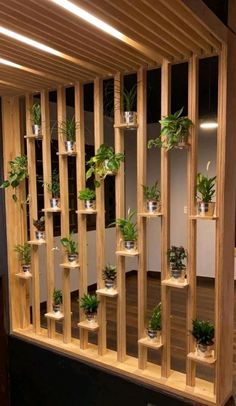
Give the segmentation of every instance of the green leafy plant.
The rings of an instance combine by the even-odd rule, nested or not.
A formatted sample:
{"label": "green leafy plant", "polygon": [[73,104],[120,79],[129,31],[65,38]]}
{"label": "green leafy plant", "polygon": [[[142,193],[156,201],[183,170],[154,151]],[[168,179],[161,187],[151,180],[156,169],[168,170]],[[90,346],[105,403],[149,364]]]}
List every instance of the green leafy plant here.
{"label": "green leafy plant", "polygon": [[115,219],[117,220],[113,222],[108,226],[118,225],[122,234],[124,241],[136,241],[137,239],[137,231],[136,227],[137,227],[136,223],[133,222],[133,218],[135,214],[135,211],[131,211],[129,208],[127,218],[121,218]]}
{"label": "green leafy plant", "polygon": [[122,93],[123,99],[123,107],[124,111],[134,111],[135,109],[137,97],[137,86],[138,85],[134,84],[129,91],[125,86]]}
{"label": "green leafy plant", "polygon": [[207,321],[196,319],[192,321],[192,324],[193,328],[191,332],[193,336],[196,340],[198,344],[209,346],[213,344],[215,329],[214,330],[214,325]]}
{"label": "green leafy plant", "polygon": [[174,246],[171,246],[167,253],[169,262],[172,269],[181,270],[185,269],[186,267],[186,266],[183,262],[186,257],[187,259],[187,253],[183,246],[178,247]]}
{"label": "green leafy plant", "polygon": [[[105,179],[109,172],[113,172],[113,173],[117,172],[120,166],[121,161],[124,161],[124,154],[120,153],[115,153],[112,147],[105,145],[107,144],[102,144],[97,151],[96,155],[90,158],[87,164],[89,168],[86,173],[86,181],[93,175],[97,174],[101,179]],[[97,187],[100,186],[100,182],[96,179],[95,184]]]}
{"label": "green leafy plant", "polygon": [[147,200],[153,201],[152,200],[156,201],[160,201],[160,191],[158,189],[158,182],[156,181],[153,185],[147,186],[149,185],[141,185],[143,186],[144,198]]}
{"label": "green leafy plant", "polygon": [[108,263],[105,267],[105,269],[103,271],[103,277],[104,281],[106,279],[116,280],[117,275],[117,271],[116,266],[109,264]]}
{"label": "green leafy plant", "polygon": [[76,122],[74,117],[70,118],[69,118],[64,121],[61,122],[59,127],[63,136],[65,136],[66,140],[68,141],[75,142],[76,136],[76,130],[78,127],[78,122]]}
{"label": "green leafy plant", "polygon": [[99,304],[99,300],[98,300],[96,295],[85,294],[80,300],[80,307],[84,310],[85,314],[89,313],[93,313],[92,314],[97,312],[97,309]]}
{"label": "green leafy plant", "polygon": [[148,148],[157,147],[164,148],[170,150],[177,146],[182,140],[187,141],[189,133],[189,129],[191,125],[193,125],[192,121],[186,116],[181,116],[183,112],[183,106],[181,109],[173,114],[163,117],[164,118],[158,122],[162,125],[160,136],[155,139],[149,140],[148,144]]}
{"label": "green leafy plant", "polygon": [[96,195],[95,191],[89,188],[86,188],[84,189],[80,191],[79,190],[79,194],[78,198],[81,200],[85,200],[84,201],[88,200],[92,201],[90,200],[95,200],[96,196]]}
{"label": "green leafy plant", "polygon": [[148,328],[155,331],[158,330],[160,331],[161,329],[161,303],[159,303],[159,304],[155,306],[152,312],[152,313],[151,317],[149,321]]}
{"label": "green leafy plant", "polygon": [[4,181],[0,187],[5,189],[9,187],[12,187],[14,191],[12,197],[15,202],[17,201],[17,197],[15,192],[17,187],[28,177],[28,166],[27,157],[25,156],[18,156],[13,160],[9,161],[10,168],[8,179]]}
{"label": "green leafy plant", "polygon": [[211,202],[213,197],[215,193],[215,186],[216,176],[212,177],[205,176],[201,173],[198,173],[197,176],[197,198],[199,198],[202,202],[207,203]]}
{"label": "green leafy plant", "polygon": [[22,265],[30,265],[31,261],[31,248],[30,244],[26,242],[27,243],[21,244],[16,245],[14,249],[18,254],[19,259]]}
{"label": "green leafy plant", "polygon": [[52,194],[52,198],[59,198],[60,196],[60,187],[59,178],[59,174],[56,168],[52,171],[51,182],[49,183],[44,183],[48,190],[48,192]]}
{"label": "green leafy plant", "polygon": [[59,289],[55,288],[53,292],[53,301],[54,305],[61,305],[62,303],[62,291]]}
{"label": "green leafy plant", "polygon": [[45,217],[43,216],[42,215],[39,219],[35,220],[33,220],[33,224],[38,231],[45,231]]}
{"label": "green leafy plant", "polygon": [[31,120],[34,125],[41,125],[41,107],[39,103],[34,103],[31,108],[30,110]]}
{"label": "green leafy plant", "polygon": [[70,237],[65,237],[60,240],[60,241],[62,245],[65,249],[67,254],[78,254],[78,246],[77,242],[73,240],[73,233],[72,233],[68,236]]}

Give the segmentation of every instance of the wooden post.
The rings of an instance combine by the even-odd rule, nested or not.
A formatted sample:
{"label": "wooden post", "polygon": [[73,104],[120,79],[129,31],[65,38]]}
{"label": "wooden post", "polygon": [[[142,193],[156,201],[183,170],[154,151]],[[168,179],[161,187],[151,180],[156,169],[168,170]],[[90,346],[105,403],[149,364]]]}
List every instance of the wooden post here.
{"label": "wooden post", "polygon": [[[97,275],[97,285],[98,289],[103,287],[102,273],[105,265],[105,216],[104,197],[104,182],[102,181],[99,188],[96,189],[96,206],[97,210],[96,227],[96,253]],[[103,125],[103,81],[97,77],[94,82],[94,124],[95,146],[95,151],[97,151],[100,146],[104,142]],[[99,326],[98,339],[98,351],[101,356],[106,352],[106,296],[100,296],[100,302],[98,310],[98,322]]]}
{"label": "wooden post", "polygon": [[[119,362],[124,362],[126,355],[126,293],[125,270],[125,257],[121,256],[117,256],[117,289],[118,293],[117,304],[117,358]],[[125,214],[125,205],[124,200],[125,196],[124,189],[124,163],[121,163],[120,168],[116,177],[116,218],[122,218]],[[120,124],[121,112],[121,92],[122,94],[121,73],[116,73],[114,81],[114,121],[116,125]],[[114,134],[115,132],[115,152],[124,153],[124,138],[123,131],[119,128],[115,127]],[[120,246],[121,234],[119,229],[117,226],[116,233],[116,244],[118,248]]]}
{"label": "wooden post", "polygon": [[[76,146],[77,156],[76,160],[77,174],[77,196],[79,191],[85,188],[86,185],[85,180],[85,145],[84,122],[83,93],[83,85],[80,83],[76,83],[75,88],[75,120],[78,124],[76,130]],[[84,209],[82,200],[78,200],[78,229],[79,261],[80,265],[79,276],[79,292],[80,298],[85,294],[87,294],[87,220],[86,215],[81,213],[80,210]],[[80,347],[83,349],[87,348],[88,340],[88,331],[80,327]],[[84,320],[85,316],[83,310],[79,308],[80,317],[80,321]]]}
{"label": "wooden post", "polygon": [[[144,211],[144,204],[143,187],[146,183],[147,147],[147,122],[146,124],[147,116],[146,107],[147,103],[146,82],[146,69],[140,68],[138,72],[137,81],[137,108],[138,118],[137,141],[137,212],[140,213]],[[146,240],[146,234],[147,218],[138,215],[137,221],[138,229],[138,249],[139,253],[138,270],[138,338],[140,339],[144,337],[145,331],[146,304],[147,298],[147,263]],[[147,347],[139,344],[139,368],[143,369],[146,367],[147,359]]]}
{"label": "wooden post", "polygon": [[[188,177],[188,200],[187,204],[189,217],[188,220],[188,257],[187,276],[189,285],[188,289],[187,310],[187,332],[188,336],[187,353],[194,351],[195,342],[190,332],[192,328],[192,320],[196,318],[196,238],[197,224],[196,219],[189,218],[191,215],[195,215],[196,207],[196,187],[197,165],[198,128],[198,60],[196,56],[193,56],[189,62],[188,85],[188,116],[194,124],[190,130],[190,145],[188,151],[188,161],[187,165]],[[193,387],[195,383],[195,371],[196,363],[187,358],[187,369],[186,384]]]}
{"label": "wooden post", "polygon": [[[169,199],[170,191],[169,154],[163,147],[161,150],[161,191],[162,211],[161,236],[161,279],[163,280],[167,279],[169,274],[168,265],[167,251],[169,247],[170,231],[170,201]],[[162,316],[162,341],[163,345],[162,354],[162,368],[161,372],[163,377],[168,377],[170,373],[170,289],[168,286],[162,285],[161,290]],[[171,65],[165,60],[162,65],[161,92],[161,116],[167,116],[170,112],[170,96],[171,92],[170,75]]]}

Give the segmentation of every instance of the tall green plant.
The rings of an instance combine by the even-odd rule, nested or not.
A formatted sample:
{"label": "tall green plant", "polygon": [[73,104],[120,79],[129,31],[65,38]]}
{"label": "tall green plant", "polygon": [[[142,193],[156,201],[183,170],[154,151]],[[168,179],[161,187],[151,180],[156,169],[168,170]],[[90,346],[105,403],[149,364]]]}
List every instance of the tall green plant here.
{"label": "tall green plant", "polygon": [[11,187],[14,191],[12,197],[15,202],[17,201],[16,190],[16,189],[28,176],[28,166],[27,157],[25,156],[18,156],[13,160],[9,161],[10,168],[8,179],[4,181],[0,187],[5,189],[9,187]]}
{"label": "tall green plant", "polygon": [[124,111],[134,111],[136,107],[137,95],[137,85],[135,84],[130,88],[132,89],[128,89],[124,87],[122,94],[123,98],[123,107]]}
{"label": "tall green plant", "polygon": [[16,245],[14,249],[18,254],[19,259],[22,265],[30,265],[31,261],[31,248],[30,244],[26,242],[27,243],[21,244]]}
{"label": "tall green plant", "polygon": [[31,120],[34,125],[41,125],[41,107],[39,103],[34,103],[31,108],[30,110]]}
{"label": "tall green plant", "polygon": [[197,176],[197,198],[199,198],[202,202],[207,203],[211,202],[213,197],[215,193],[215,186],[216,176],[212,177],[205,176],[201,173],[198,173]]}
{"label": "tall green plant", "polygon": [[155,306],[152,312],[152,313],[151,317],[149,321],[148,328],[155,331],[161,330],[161,303],[159,303],[159,304]]}
{"label": "tall green plant", "polygon": [[108,226],[118,225],[119,227],[124,240],[125,241],[136,241],[137,239],[137,224],[133,222],[133,217],[135,216],[136,212],[129,209],[128,212],[127,218],[121,218],[115,219],[117,220],[113,222]]}
{"label": "tall green plant", "polygon": [[61,305],[62,303],[62,291],[59,289],[55,288],[53,292],[53,301],[54,305]]}
{"label": "tall green plant", "polygon": [[59,198],[60,196],[60,187],[59,178],[59,174],[56,168],[52,172],[51,180],[50,183],[46,183],[45,181],[44,185],[47,187],[48,191],[48,192],[52,194],[52,198]]}
{"label": "tall green plant", "polygon": [[63,136],[65,136],[66,140],[68,141],[75,142],[76,136],[76,130],[78,127],[78,122],[76,122],[74,117],[73,117],[65,120],[60,123],[60,129]]}

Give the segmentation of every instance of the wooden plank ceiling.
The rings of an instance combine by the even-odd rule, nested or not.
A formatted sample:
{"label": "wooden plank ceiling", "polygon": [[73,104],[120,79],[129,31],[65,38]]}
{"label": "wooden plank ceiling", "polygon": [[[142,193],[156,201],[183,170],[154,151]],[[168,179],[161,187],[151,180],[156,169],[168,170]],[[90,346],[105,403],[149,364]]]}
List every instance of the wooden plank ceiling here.
{"label": "wooden plank ceiling", "polygon": [[[154,67],[160,65],[164,57],[172,62],[178,62],[186,60],[193,52],[200,56],[209,55],[218,51],[221,47],[221,41],[207,29],[182,0],[130,0],[76,0],[72,2],[109,24],[124,35],[123,40],[117,39],[95,27],[49,0],[0,0],[0,96],[24,93],[28,91],[36,92],[44,88],[53,89],[62,84],[68,85],[78,81],[88,82],[99,76],[107,77],[113,75],[118,71],[123,72],[130,72],[135,71],[141,66]],[[54,49],[60,55],[53,55],[9,37],[1,31],[1,27],[15,32]],[[4,59],[20,66],[16,67],[3,64]]]}

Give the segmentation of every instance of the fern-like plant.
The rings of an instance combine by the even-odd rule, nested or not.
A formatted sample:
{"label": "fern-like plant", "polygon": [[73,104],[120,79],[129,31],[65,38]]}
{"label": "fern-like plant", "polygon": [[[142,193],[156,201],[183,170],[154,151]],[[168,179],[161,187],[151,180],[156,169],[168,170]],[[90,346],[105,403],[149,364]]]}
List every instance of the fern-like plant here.
{"label": "fern-like plant", "polygon": [[78,127],[78,122],[76,122],[74,117],[70,118],[68,118],[64,121],[61,122],[59,127],[62,134],[66,139],[68,141],[75,142],[76,134],[76,130]]}
{"label": "fern-like plant", "polygon": [[110,279],[114,281],[116,280],[117,274],[117,270],[115,265],[107,264],[105,267],[104,271],[103,269],[103,277],[104,281],[106,279]]}
{"label": "fern-like plant", "polygon": [[155,331],[160,331],[161,329],[161,303],[159,303],[159,304],[155,306],[152,312],[152,313],[151,317],[149,321],[148,328]]}
{"label": "fern-like plant", "polygon": [[118,225],[118,227],[119,227],[124,240],[125,241],[136,241],[137,239],[137,225],[138,224],[134,223],[133,218],[135,216],[136,212],[129,209],[128,212],[127,218],[119,218],[115,221],[110,224],[109,227],[114,225]]}
{"label": "fern-like plant", "polygon": [[153,185],[147,186],[149,185],[141,185],[143,186],[144,198],[148,201],[160,201],[160,191],[158,189],[158,182],[156,181]]}
{"label": "fern-like plant", "polygon": [[54,305],[61,305],[62,303],[62,291],[59,289],[55,288],[53,292],[53,301]]}
{"label": "fern-like plant", "polygon": [[80,300],[80,307],[84,310],[85,314],[93,314],[97,312],[97,309],[99,304],[99,300],[98,300],[96,295],[85,294]]}
{"label": "fern-like plant", "polygon": [[34,125],[41,125],[41,107],[39,103],[34,103],[31,108],[30,111],[31,120]]}
{"label": "fern-like plant", "polygon": [[201,345],[209,346],[213,345],[214,341],[214,334],[215,332],[214,325],[207,321],[196,319],[192,321],[193,328],[191,332],[193,336],[196,340],[198,344],[203,344]]}
{"label": "fern-like plant", "polygon": [[16,245],[14,249],[18,254],[19,259],[22,265],[30,265],[31,261],[31,246],[30,244],[26,242],[27,243],[21,244]]}
{"label": "fern-like plant", "polygon": [[135,83],[128,91],[128,89],[124,87],[122,94],[123,98],[123,107],[124,111],[134,111],[135,109],[137,98],[137,86]]}
{"label": "fern-like plant", "polygon": [[17,199],[16,193],[16,189],[28,176],[28,166],[27,157],[25,156],[18,156],[13,160],[9,161],[10,168],[8,179],[4,181],[0,187],[5,189],[9,187],[11,187],[12,188],[14,192],[12,196],[13,199],[16,203]]}
{"label": "fern-like plant", "polygon": [[60,196],[60,187],[59,178],[59,174],[56,168],[52,172],[51,180],[50,183],[44,183],[48,190],[48,192],[52,194],[52,198],[59,198]]}

